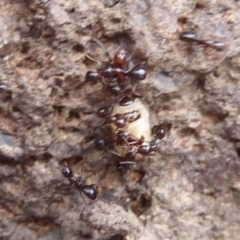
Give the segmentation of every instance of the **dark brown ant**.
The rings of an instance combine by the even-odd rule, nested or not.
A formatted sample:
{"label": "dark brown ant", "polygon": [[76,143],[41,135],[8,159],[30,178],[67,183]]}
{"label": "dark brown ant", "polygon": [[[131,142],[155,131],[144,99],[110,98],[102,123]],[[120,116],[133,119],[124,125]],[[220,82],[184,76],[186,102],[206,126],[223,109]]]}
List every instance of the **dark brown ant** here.
{"label": "dark brown ant", "polygon": [[201,45],[205,45],[206,47],[210,47],[214,48],[218,51],[222,51],[225,47],[225,44],[221,42],[217,41],[209,40],[205,40],[197,39],[196,34],[194,32],[190,32],[184,32],[180,34],[179,39],[183,41],[188,42],[196,43]]}
{"label": "dark brown ant", "polygon": [[141,64],[135,66],[130,70],[126,67],[127,63],[127,59],[125,50],[124,49],[120,49],[115,53],[114,57],[113,62],[102,68],[97,69],[97,72],[89,71],[86,73],[85,80],[87,82],[90,84],[95,84],[99,82],[105,83],[104,79],[108,78],[113,78],[113,82],[117,82],[120,87],[124,87],[126,78],[131,78],[134,82],[144,80],[146,77],[146,71],[145,67]]}
{"label": "dark brown ant", "polygon": [[87,185],[83,185],[81,181],[81,178],[77,178],[73,176],[73,174],[72,169],[68,166],[69,165],[65,162],[63,167],[58,169],[62,170],[61,171],[64,177],[68,179],[71,186],[72,184],[79,190],[80,194],[82,193],[91,200],[94,201],[96,201],[97,200],[98,190],[97,186],[95,184]]}
{"label": "dark brown ant", "polygon": [[153,134],[153,138],[150,142],[149,145],[144,145],[144,140],[137,142],[134,144],[133,145],[129,144],[130,146],[123,159],[123,161],[119,162],[118,167],[119,171],[123,171],[125,167],[121,168],[121,164],[135,164],[135,160],[136,154],[140,154],[143,156],[147,156],[156,151],[156,149],[162,138],[163,139],[165,136],[165,129],[163,125],[161,124],[159,125],[157,125],[153,126],[152,131],[154,135]]}
{"label": "dark brown ant", "polygon": [[125,79],[128,78],[132,79],[135,83],[136,82],[143,80],[146,78],[146,71],[145,67],[141,64],[134,66],[131,70],[119,68],[120,67],[114,67],[110,65],[109,65],[103,68],[98,69],[97,72],[89,71],[86,74],[85,80],[90,84],[95,84],[99,82],[105,83],[104,82],[104,78],[112,78],[116,79],[119,86],[123,87],[125,84]]}
{"label": "dark brown ant", "polygon": [[141,145],[144,141],[144,137],[138,138],[129,133],[129,131],[125,130],[120,130],[116,135],[106,138],[99,138],[95,140],[95,148],[100,151],[104,150],[108,144],[113,144],[125,146],[137,145]]}
{"label": "dark brown ant", "polygon": [[133,144],[139,144],[139,145],[143,143],[144,142],[144,138],[142,135],[140,138],[136,137],[131,134],[130,133],[128,130],[121,130],[113,137],[115,138],[113,138],[116,144],[116,145],[129,146]]}

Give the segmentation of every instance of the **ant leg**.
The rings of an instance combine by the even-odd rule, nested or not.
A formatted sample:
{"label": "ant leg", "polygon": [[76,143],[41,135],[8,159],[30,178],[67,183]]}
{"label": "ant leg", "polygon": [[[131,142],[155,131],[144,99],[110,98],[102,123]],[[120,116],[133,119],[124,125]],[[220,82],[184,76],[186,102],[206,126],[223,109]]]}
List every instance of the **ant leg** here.
{"label": "ant leg", "polygon": [[[101,95],[103,95],[100,97],[103,97],[99,100],[101,101],[105,101],[105,100],[107,96],[106,92],[104,91],[101,91]],[[105,88],[103,86],[102,90]]]}
{"label": "ant leg", "polygon": [[129,63],[135,53],[136,52],[132,52],[127,59],[127,69],[129,69]]}
{"label": "ant leg", "polygon": [[112,60],[109,53],[102,42],[96,38],[92,38],[92,40],[98,44],[102,49],[103,47],[106,57],[110,60],[108,61],[112,61]]}
{"label": "ant leg", "polygon": [[132,164],[136,165],[136,162],[134,161],[122,161],[120,162],[118,163],[123,165],[126,164]]}
{"label": "ant leg", "polygon": [[80,194],[78,190],[77,192],[77,198],[76,196],[77,208],[78,206],[78,195]]}
{"label": "ant leg", "polygon": [[100,61],[93,58],[89,55],[86,53],[85,56],[89,59],[97,63],[98,66],[101,67],[101,62]]}
{"label": "ant leg", "polygon": [[84,151],[88,145],[90,143],[94,140],[95,140],[97,136],[94,132],[93,134],[91,134],[87,136],[83,139],[81,141],[79,144],[81,148],[82,151],[84,152]]}
{"label": "ant leg", "polygon": [[136,87],[137,87],[139,83],[132,83],[132,89],[127,93],[128,94],[124,96],[126,96],[133,99],[135,98],[139,98],[141,99],[144,97],[142,96],[137,92],[136,91]]}
{"label": "ant leg", "polygon": [[108,149],[108,153],[109,152],[117,156],[122,157],[120,154],[115,151]]}

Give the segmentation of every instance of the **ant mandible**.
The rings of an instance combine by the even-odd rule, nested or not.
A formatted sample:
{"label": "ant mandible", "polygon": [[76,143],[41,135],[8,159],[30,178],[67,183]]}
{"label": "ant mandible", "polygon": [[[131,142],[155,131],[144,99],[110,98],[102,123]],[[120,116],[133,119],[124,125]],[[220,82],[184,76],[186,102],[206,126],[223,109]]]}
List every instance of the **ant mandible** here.
{"label": "ant mandible", "polygon": [[182,32],[179,37],[180,40],[191,43],[196,43],[201,45],[205,45],[206,47],[210,47],[214,48],[218,51],[222,51],[225,47],[225,44],[219,41],[208,40],[204,40],[198,39],[197,38],[195,33],[190,31],[185,31],[187,32]]}
{"label": "ant mandible", "polygon": [[80,194],[82,193],[91,200],[94,201],[96,201],[97,200],[98,190],[97,186],[95,184],[87,185],[83,185],[81,181],[81,178],[78,178],[74,177],[72,169],[70,168],[66,162],[65,162],[63,167],[61,168],[59,168],[62,173],[63,176],[69,180],[70,185],[72,185],[72,184],[79,190]]}

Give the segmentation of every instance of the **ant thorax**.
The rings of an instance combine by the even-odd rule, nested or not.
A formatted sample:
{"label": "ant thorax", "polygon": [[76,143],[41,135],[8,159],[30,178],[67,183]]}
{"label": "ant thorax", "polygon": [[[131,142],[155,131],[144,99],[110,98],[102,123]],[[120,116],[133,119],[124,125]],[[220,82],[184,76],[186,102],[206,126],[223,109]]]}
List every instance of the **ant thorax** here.
{"label": "ant thorax", "polygon": [[[115,116],[117,114],[125,114],[133,111],[137,111],[141,114],[140,118],[132,122],[129,122],[127,126],[124,128],[119,128],[113,123],[110,124],[114,136],[116,136],[119,131],[124,130],[129,132],[129,134],[136,138],[141,139],[143,136],[144,145],[148,145],[152,138],[150,120],[150,115],[149,110],[147,106],[140,98],[136,98],[132,104],[125,106],[121,106],[117,103],[112,106],[112,110],[110,114],[111,116]],[[130,145],[128,145],[128,141],[127,140],[125,145],[119,145],[115,142],[114,147],[115,150],[120,156],[125,157],[126,152],[129,150]],[[139,159],[140,155],[138,158],[138,156],[135,158]]]}

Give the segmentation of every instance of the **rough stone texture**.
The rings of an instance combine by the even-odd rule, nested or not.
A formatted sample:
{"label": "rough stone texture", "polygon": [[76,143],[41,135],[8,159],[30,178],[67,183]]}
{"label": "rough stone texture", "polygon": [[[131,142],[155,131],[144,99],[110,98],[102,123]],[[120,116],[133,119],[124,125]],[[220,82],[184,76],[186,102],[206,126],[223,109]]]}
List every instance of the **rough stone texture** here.
{"label": "rough stone texture", "polygon": [[[123,1],[107,0],[98,1],[94,0],[6,0],[0,2],[0,85],[6,85],[7,89],[0,88],[0,238],[13,240],[34,239],[92,239],[111,240],[126,239],[130,240],[181,239],[190,240],[199,239],[238,240],[240,230],[240,80],[240,2],[217,0],[187,1],[127,0]],[[84,75],[88,70],[97,68],[97,64],[87,58],[87,54],[103,63],[107,61],[103,50],[94,40],[99,38],[112,56],[119,46],[125,48],[132,57],[132,64],[144,62],[148,65],[148,78],[138,86],[137,91],[143,96],[151,111],[152,124],[167,121],[172,127],[161,145],[157,154],[139,162],[138,167],[122,175],[116,171],[113,157],[109,152],[98,153],[91,145],[81,149],[80,143],[85,137],[99,131],[100,121],[95,116],[95,110],[108,103],[102,99],[101,86],[85,86]],[[57,169],[67,159],[76,175],[82,175],[87,183],[97,183],[99,187],[99,200],[91,205],[85,205],[83,198],[75,199],[76,192]],[[217,52],[213,49],[178,41],[178,34],[184,30],[195,30],[200,38],[217,40],[226,43],[226,50]]]}

